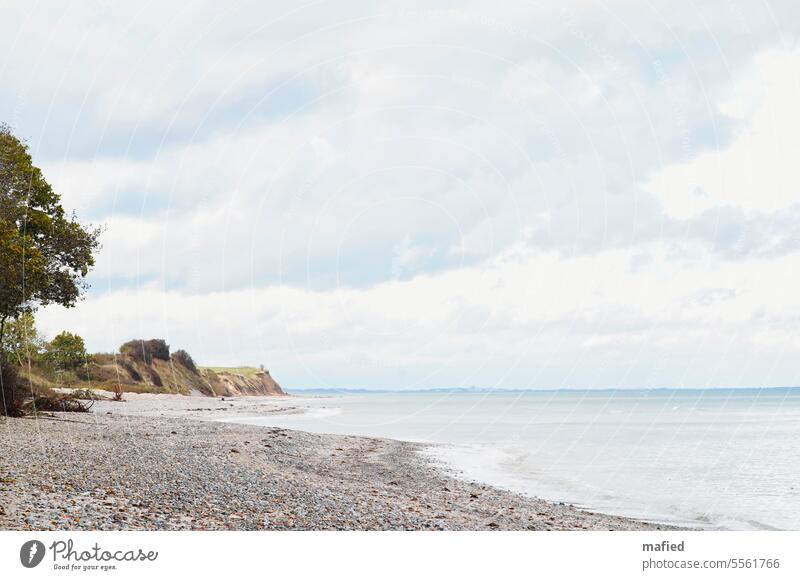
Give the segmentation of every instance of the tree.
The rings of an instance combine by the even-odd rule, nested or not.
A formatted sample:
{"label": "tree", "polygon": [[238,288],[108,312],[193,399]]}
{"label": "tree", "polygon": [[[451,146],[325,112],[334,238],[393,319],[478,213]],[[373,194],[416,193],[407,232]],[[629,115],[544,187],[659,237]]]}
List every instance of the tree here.
{"label": "tree", "polygon": [[60,196],[54,192],[38,168],[33,165],[27,146],[14,136],[6,125],[0,125],[0,344],[2,344],[6,323],[34,310],[39,306],[53,303],[68,307],[73,307],[87,287],[86,277],[94,263],[93,253],[99,248],[99,229],[81,225],[74,214],[67,214],[61,204]]}
{"label": "tree", "polygon": [[38,360],[46,343],[36,330],[34,316],[30,313],[24,313],[15,320],[7,322],[3,339],[2,350],[9,356],[9,361],[22,366],[24,362]]}
{"label": "tree", "polygon": [[62,206],[60,197],[47,182],[39,168],[34,166],[27,146],[14,136],[8,126],[0,124],[0,391],[2,395],[3,413],[7,414],[17,407],[21,398],[14,381],[1,380],[6,374],[3,369],[8,359],[5,349],[4,335],[8,321],[19,320],[22,315],[35,311],[38,306],[52,304],[73,307],[87,287],[86,277],[94,264],[93,254],[99,247],[100,230],[82,225],[74,214],[68,214]]}
{"label": "tree", "polygon": [[48,361],[60,370],[72,370],[77,368],[86,363],[89,355],[86,350],[84,340],[78,335],[65,331],[63,331],[54,338],[46,347]]}

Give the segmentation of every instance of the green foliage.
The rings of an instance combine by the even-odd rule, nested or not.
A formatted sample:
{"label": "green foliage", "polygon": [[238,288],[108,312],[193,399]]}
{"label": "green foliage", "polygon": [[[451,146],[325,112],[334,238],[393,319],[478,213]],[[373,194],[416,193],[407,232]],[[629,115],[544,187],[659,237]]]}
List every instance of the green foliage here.
{"label": "green foliage", "polygon": [[2,349],[7,355],[10,362],[21,366],[29,362],[36,362],[40,360],[45,343],[36,329],[34,317],[31,313],[24,313],[17,319],[6,323],[5,330],[2,339]]}
{"label": "green foliage", "polygon": [[99,230],[85,227],[78,222],[74,214],[67,214],[60,202],[60,196],[54,192],[38,168],[33,165],[27,146],[14,136],[6,125],[0,125],[0,339],[4,332],[5,323],[33,310],[38,306],[54,303],[69,307],[73,306],[87,286],[85,279],[94,262],[93,254],[99,247]]}
{"label": "green foliage", "polygon": [[88,360],[89,356],[86,350],[84,340],[79,336],[70,332],[64,331],[55,337],[46,347],[46,357],[49,363],[59,370],[74,370],[86,364]]}
{"label": "green foliage", "polygon": [[74,399],[90,400],[94,400],[100,398],[90,389],[76,389],[71,392],[68,396]]}

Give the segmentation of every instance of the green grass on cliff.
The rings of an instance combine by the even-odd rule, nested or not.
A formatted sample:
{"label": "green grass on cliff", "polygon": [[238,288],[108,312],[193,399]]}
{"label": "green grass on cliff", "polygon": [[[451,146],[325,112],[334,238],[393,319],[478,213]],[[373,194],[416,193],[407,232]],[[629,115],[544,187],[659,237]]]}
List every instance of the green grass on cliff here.
{"label": "green grass on cliff", "polygon": [[252,377],[262,372],[259,368],[253,367],[199,367],[200,371],[209,370],[219,374],[231,374],[240,375],[246,377]]}

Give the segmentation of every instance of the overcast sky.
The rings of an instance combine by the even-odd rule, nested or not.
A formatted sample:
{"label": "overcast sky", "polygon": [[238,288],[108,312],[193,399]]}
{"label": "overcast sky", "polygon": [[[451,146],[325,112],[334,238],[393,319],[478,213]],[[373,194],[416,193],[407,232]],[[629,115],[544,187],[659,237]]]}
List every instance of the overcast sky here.
{"label": "overcast sky", "polygon": [[76,309],[48,308],[39,314],[39,328],[51,336],[65,327],[80,333],[93,351],[111,351],[130,338],[164,337],[174,348],[186,348],[203,365],[265,364],[285,387],[694,387],[795,385],[800,383],[800,112],[800,8],[795,0],[483,2],[270,2],[1,2],[0,118],[29,143],[35,162],[81,220],[107,226],[90,293]]}

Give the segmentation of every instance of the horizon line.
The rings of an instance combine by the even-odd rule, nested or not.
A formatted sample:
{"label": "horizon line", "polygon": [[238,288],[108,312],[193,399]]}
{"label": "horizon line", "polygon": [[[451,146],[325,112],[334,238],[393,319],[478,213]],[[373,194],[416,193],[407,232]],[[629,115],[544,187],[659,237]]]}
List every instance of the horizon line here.
{"label": "horizon line", "polygon": [[308,387],[292,388],[291,392],[304,391],[324,391],[371,392],[496,392],[551,392],[568,391],[572,392],[591,391],[671,391],[679,390],[684,391],[731,390],[789,390],[800,389],[800,385],[771,385],[769,386],[726,386],[698,387],[694,386],[686,387],[636,387],[537,387],[533,388],[517,387],[444,387],[412,388],[360,388],[338,387]]}

